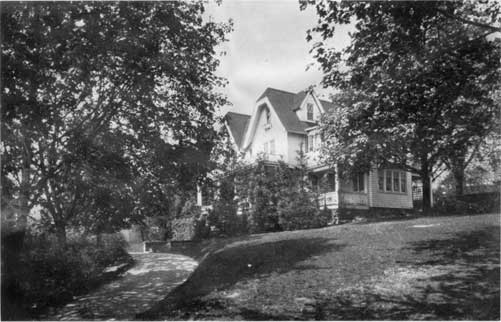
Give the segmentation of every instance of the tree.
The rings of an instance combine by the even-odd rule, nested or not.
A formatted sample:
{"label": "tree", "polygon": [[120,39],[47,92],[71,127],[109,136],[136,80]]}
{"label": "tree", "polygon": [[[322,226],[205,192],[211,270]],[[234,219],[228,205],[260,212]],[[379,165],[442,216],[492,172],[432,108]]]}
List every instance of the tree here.
{"label": "tree", "polygon": [[217,197],[213,205],[213,210],[209,219],[210,226],[215,226],[219,231],[227,236],[235,235],[241,231],[240,219],[237,214],[237,204],[235,198],[235,194],[234,175],[230,174],[221,177],[218,181],[218,190]]}
{"label": "tree", "polygon": [[[110,216],[146,215],[164,210],[170,187],[175,186],[177,191],[193,189],[196,180],[212,167],[208,157],[219,135],[214,127],[216,109],[226,103],[225,98],[214,90],[225,82],[213,74],[219,63],[214,47],[225,40],[225,34],[231,30],[231,25],[202,21],[204,9],[202,2],[149,2],[121,3],[74,2],[70,3],[2,3],[2,197],[18,200],[20,227],[24,229],[29,211],[34,205],[41,205],[59,234],[60,241],[64,243],[67,226],[73,221],[81,223],[90,222],[96,217],[103,227],[110,225]],[[126,217],[111,222],[126,223]]]}
{"label": "tree", "polygon": [[[494,90],[500,75],[500,41],[490,35],[499,31],[499,7],[498,3],[450,2],[325,2],[316,3],[319,20],[317,26],[308,32],[307,40],[313,40],[313,34],[318,34],[322,40],[313,45],[312,51],[325,73],[323,83],[327,87],[336,87],[343,91],[334,98],[339,108],[325,117],[323,124],[323,132],[332,161],[340,161],[346,169],[366,170],[374,165],[380,166],[385,165],[397,166],[420,174],[423,181],[423,206],[426,211],[430,205],[431,176],[438,163],[448,156],[459,161],[469,149],[490,132],[498,110],[489,94]],[[341,52],[331,48],[329,40],[333,37],[336,24],[347,24],[354,21],[356,30],[352,35],[352,43]]]}
{"label": "tree", "polygon": [[285,177],[280,181],[284,184],[281,188],[277,209],[280,227],[284,230],[292,230],[314,228],[326,226],[330,218],[326,217],[324,212],[320,210],[318,199],[319,195],[314,190],[308,177],[309,172],[307,166],[307,158],[302,148],[298,152],[297,162],[298,161],[297,167],[288,170]]}

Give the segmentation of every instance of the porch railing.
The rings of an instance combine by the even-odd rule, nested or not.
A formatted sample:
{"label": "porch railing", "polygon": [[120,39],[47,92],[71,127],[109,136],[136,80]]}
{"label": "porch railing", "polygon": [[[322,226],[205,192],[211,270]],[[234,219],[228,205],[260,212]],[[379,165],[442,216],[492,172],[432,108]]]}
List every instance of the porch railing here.
{"label": "porch railing", "polygon": [[368,195],[365,193],[359,193],[341,192],[340,195],[340,204],[343,205],[364,206],[368,206]]}
{"label": "porch railing", "polygon": [[331,206],[337,205],[338,203],[338,192],[334,191],[330,192],[329,192],[321,194],[320,195],[318,199],[320,206],[323,207],[324,205],[328,207]]}

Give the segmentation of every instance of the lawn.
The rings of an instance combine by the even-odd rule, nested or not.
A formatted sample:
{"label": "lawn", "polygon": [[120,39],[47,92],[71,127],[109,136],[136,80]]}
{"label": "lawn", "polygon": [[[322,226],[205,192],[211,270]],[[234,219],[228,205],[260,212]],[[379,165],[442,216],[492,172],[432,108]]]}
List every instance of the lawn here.
{"label": "lawn", "polygon": [[349,224],[321,229],[253,235],[228,241],[226,245],[205,258],[187,281],[172,292],[160,304],[137,317],[142,319],[269,320],[319,319],[324,320],[365,320],[369,319],[416,320],[454,319],[459,320],[499,320],[500,316],[500,234],[500,215],[486,215],[425,218],[401,221],[364,224]]}

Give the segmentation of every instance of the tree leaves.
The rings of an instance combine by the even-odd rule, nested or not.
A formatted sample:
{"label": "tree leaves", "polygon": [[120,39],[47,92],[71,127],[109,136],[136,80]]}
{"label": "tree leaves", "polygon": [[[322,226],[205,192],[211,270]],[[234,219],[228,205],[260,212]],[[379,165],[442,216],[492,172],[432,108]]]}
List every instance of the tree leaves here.
{"label": "tree leaves", "polygon": [[[183,183],[183,190],[211,169],[210,152],[220,136],[214,127],[216,120],[213,111],[226,103],[225,97],[214,90],[225,82],[214,75],[218,63],[214,48],[231,29],[231,25],[202,22],[203,5],[199,2],[187,3],[164,2],[152,3],[94,3],[75,2],[71,3],[2,3],[2,159],[2,174],[7,178],[16,177],[21,169],[29,169],[30,185],[37,192],[31,200],[31,205],[47,204],[62,217],[74,216],[68,212],[91,214],[96,209],[121,209],[121,216],[130,215],[118,206],[135,203],[145,191],[163,192],[161,185]],[[149,178],[157,188],[136,192],[138,177]],[[111,202],[103,203],[102,195]],[[172,140],[164,140],[166,132]],[[57,193],[69,196],[50,196]],[[81,206],[77,212],[73,204]]]}

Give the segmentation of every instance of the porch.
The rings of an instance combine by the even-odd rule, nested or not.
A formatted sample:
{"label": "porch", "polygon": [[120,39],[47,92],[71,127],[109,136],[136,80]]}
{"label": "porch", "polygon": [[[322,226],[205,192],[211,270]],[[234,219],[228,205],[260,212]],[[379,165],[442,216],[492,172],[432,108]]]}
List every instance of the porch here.
{"label": "porch", "polygon": [[356,209],[368,209],[369,207],[368,197],[367,193],[361,193],[338,191],[332,191],[328,192],[319,194],[318,200],[321,207],[326,207],[329,209],[347,208]]}
{"label": "porch", "polygon": [[324,166],[320,167],[312,168],[309,176],[314,190],[318,192],[318,201],[321,208],[326,207],[329,209],[347,208],[354,209],[368,209],[369,207],[368,189],[366,182],[366,174],[359,174],[349,178],[341,179],[336,175],[335,169]]}

